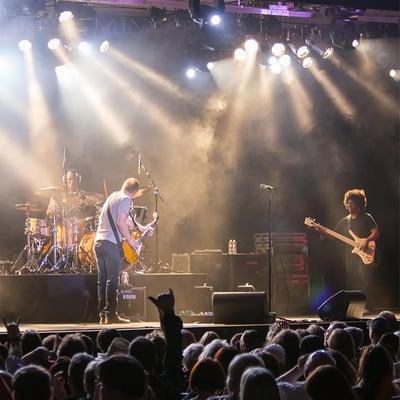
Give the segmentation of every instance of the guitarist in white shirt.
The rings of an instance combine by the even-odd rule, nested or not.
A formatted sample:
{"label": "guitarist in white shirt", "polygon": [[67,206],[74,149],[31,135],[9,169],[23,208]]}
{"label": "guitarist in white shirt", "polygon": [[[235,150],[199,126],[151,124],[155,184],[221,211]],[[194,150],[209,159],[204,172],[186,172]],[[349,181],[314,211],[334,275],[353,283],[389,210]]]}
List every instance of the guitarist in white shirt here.
{"label": "guitarist in white shirt", "polygon": [[[380,232],[377,224],[372,216],[365,211],[367,206],[367,201],[364,189],[352,189],[345,192],[343,203],[349,214],[340,220],[335,230],[356,241],[359,245],[360,249],[364,250],[379,238]],[[355,289],[363,291],[368,297],[368,287],[371,281],[374,270],[372,266],[366,266],[358,256],[351,251],[351,248],[346,247],[345,253],[346,263],[346,289]]]}
{"label": "guitarist in white shirt", "polygon": [[[128,178],[122,185],[121,190],[113,193],[109,196],[102,207],[95,239],[95,251],[98,269],[98,300],[100,323],[111,323],[130,322],[121,318],[117,314],[117,294],[118,282],[122,257],[122,251],[120,243],[124,238],[134,249],[137,245],[137,241],[132,238],[129,228],[131,224],[129,212],[135,198],[140,196],[143,189],[139,189],[139,181],[135,178]],[[137,224],[137,228],[141,231],[147,229],[152,230],[152,227],[144,226]]]}

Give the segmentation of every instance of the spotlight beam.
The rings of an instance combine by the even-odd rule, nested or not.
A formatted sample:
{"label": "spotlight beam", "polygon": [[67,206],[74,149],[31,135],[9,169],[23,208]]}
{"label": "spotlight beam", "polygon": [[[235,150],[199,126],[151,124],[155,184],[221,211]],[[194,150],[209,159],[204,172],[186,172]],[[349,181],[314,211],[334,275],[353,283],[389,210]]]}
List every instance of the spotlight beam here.
{"label": "spotlight beam", "polygon": [[9,139],[16,135],[14,132],[10,132],[0,128],[0,148],[5,149],[2,153],[2,159],[13,168],[13,173],[23,182],[27,184],[31,189],[35,190],[39,187],[45,186],[54,182],[52,177],[49,171],[53,171],[53,169],[43,165],[42,162],[38,162],[38,158],[34,155],[30,156],[26,149]]}
{"label": "spotlight beam", "polygon": [[161,131],[167,131],[173,136],[177,137],[181,135],[182,131],[177,125],[177,122],[172,120],[171,117],[164,112],[161,107],[156,106],[153,100],[138,92],[138,90],[131,85],[128,86],[126,81],[108,67],[104,64],[95,59],[93,59],[96,66],[103,73],[115,84],[121,89],[123,94],[133,103],[139,105],[144,109],[152,116],[151,121],[152,123],[156,124]]}
{"label": "spotlight beam", "polygon": [[70,61],[63,51],[59,49],[55,51],[55,53],[62,63],[69,65],[74,75],[78,82],[83,94],[87,100],[89,105],[95,112],[97,116],[104,126],[109,134],[113,137],[116,142],[121,146],[128,142],[131,136],[131,129],[128,128],[115,113],[113,109],[107,104],[103,100],[99,95],[96,85],[91,83],[88,75],[83,75]]}
{"label": "spotlight beam", "polygon": [[28,90],[28,119],[31,145],[33,153],[38,159],[47,161],[50,167],[57,165],[56,150],[58,148],[57,135],[57,129],[41,86],[38,80],[34,66],[32,50],[24,53],[27,72]]}
{"label": "spotlight beam", "polygon": [[305,89],[302,81],[299,77],[297,72],[295,68],[287,70],[284,76],[285,87],[288,93],[287,97],[291,103],[292,109],[296,118],[296,120],[302,132],[307,133],[312,129],[315,124],[315,121],[311,114],[312,114],[312,106],[313,102],[310,96]]}
{"label": "spotlight beam", "polygon": [[311,67],[309,70],[312,75],[331,100],[336,109],[347,119],[353,119],[356,115],[356,110],[352,103],[350,102],[336,85],[329,75],[323,71],[319,71],[316,67]]}
{"label": "spotlight beam", "polygon": [[398,113],[397,103],[395,99],[390,97],[384,90],[377,87],[377,82],[373,78],[370,80],[367,78],[362,76],[356,71],[352,70],[352,67],[346,63],[343,59],[339,59],[338,57],[335,57],[330,60],[334,66],[347,75],[367,91],[369,95],[373,97],[388,110],[393,113]]}
{"label": "spotlight beam", "polygon": [[141,77],[146,79],[152,84],[156,85],[164,90],[171,95],[176,96],[181,100],[192,103],[195,99],[190,95],[178,87],[171,81],[160,74],[153,71],[144,65],[113,48],[110,48],[108,53],[117,61],[122,65],[132,70],[137,72]]}

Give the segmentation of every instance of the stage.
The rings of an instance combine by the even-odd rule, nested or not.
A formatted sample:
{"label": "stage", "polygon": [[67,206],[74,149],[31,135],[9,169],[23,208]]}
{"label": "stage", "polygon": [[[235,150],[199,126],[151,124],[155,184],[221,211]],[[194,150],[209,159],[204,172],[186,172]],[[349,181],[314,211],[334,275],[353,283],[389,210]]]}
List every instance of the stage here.
{"label": "stage", "polygon": [[[88,335],[94,339],[99,331],[106,328],[113,328],[118,329],[123,337],[130,340],[138,336],[142,336],[154,330],[160,328],[160,323],[156,321],[143,322],[145,321],[122,324],[117,324],[101,325],[97,323],[29,323],[22,322],[20,325],[21,333],[30,328],[36,330],[43,338],[51,334],[57,334],[61,336],[71,333],[80,333]],[[266,335],[269,329],[272,324],[229,324],[231,325],[208,323],[184,323],[184,328],[189,330],[194,333],[198,340],[205,332],[211,330],[216,332],[223,338],[228,340],[236,333],[249,329],[255,329]],[[291,316],[287,317],[290,329],[302,329],[306,328],[311,324],[317,324],[325,328],[330,324],[320,320],[317,315],[311,315]],[[375,318],[377,314],[365,315],[362,320],[351,320],[345,322],[350,326],[356,326],[362,329],[367,335],[367,321]],[[7,337],[5,328],[2,324],[0,327],[0,342],[5,342]],[[400,320],[400,313],[396,313],[396,317]]]}

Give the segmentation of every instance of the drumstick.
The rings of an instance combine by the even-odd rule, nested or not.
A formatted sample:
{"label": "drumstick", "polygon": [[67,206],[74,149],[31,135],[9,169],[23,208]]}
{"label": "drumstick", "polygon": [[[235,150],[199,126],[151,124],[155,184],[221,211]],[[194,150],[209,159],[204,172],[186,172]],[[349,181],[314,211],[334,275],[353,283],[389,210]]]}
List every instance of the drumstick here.
{"label": "drumstick", "polygon": [[103,187],[104,193],[106,198],[108,198],[108,191],[107,184],[104,178],[103,181]]}

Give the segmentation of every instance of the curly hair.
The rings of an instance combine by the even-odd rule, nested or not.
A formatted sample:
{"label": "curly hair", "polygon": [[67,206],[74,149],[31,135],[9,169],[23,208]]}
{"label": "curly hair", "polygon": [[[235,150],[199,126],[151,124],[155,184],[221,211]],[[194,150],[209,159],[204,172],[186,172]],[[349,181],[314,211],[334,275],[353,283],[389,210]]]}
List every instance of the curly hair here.
{"label": "curly hair", "polygon": [[363,209],[367,207],[367,201],[365,191],[361,189],[354,188],[347,191],[344,195],[343,203],[346,208],[347,201],[351,200],[356,203],[359,207],[361,209]]}

